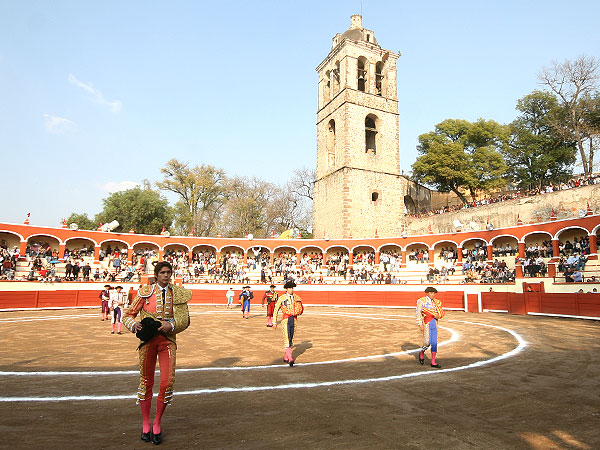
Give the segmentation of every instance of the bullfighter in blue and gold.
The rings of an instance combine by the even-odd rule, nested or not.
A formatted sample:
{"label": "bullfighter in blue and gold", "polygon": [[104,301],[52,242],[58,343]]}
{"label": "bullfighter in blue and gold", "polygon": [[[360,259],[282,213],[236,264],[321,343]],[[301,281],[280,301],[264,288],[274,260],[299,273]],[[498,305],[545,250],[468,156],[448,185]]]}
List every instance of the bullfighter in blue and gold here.
{"label": "bullfighter in blue and gold", "polygon": [[[139,353],[140,379],[137,396],[142,412],[143,423],[141,439],[158,445],[162,440],[161,419],[167,404],[172,402],[173,388],[176,360],[176,334],[186,329],[190,322],[187,302],[193,297],[191,291],[169,283],[172,273],[172,267],[170,263],[162,261],[157,263],[154,269],[156,284],[142,286],[131,305],[124,314],[123,324],[141,340],[138,349]],[[155,370],[157,358],[160,366],[160,384],[155,418],[151,427],[150,412],[152,400]],[[141,321],[134,320],[139,313]]]}
{"label": "bullfighter in blue and gold", "polygon": [[422,366],[424,364],[425,352],[431,345],[431,367],[438,368],[442,366],[436,362],[438,330],[437,321],[442,318],[445,314],[440,300],[435,299],[435,295],[438,291],[432,287],[425,288],[425,296],[417,299],[416,316],[416,322],[423,334],[423,344],[419,356],[419,361]]}
{"label": "bullfighter in blue and gold", "polygon": [[285,352],[283,360],[288,363],[291,367],[294,363],[292,352],[293,340],[294,334],[297,329],[297,317],[302,314],[304,309],[302,303],[302,299],[298,295],[293,293],[293,288],[297,286],[294,281],[288,280],[284,286],[286,293],[280,296],[277,301],[274,308],[273,315],[275,322],[274,327],[277,328],[277,316],[280,309],[283,314],[281,322]]}

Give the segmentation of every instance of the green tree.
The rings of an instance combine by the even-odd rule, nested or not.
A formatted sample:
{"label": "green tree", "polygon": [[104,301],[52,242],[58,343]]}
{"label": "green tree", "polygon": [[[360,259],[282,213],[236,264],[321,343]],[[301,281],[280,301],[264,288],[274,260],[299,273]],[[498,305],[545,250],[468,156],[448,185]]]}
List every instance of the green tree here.
{"label": "green tree", "polygon": [[[600,78],[600,62],[592,57],[581,56],[573,61],[566,60],[562,63],[553,62],[550,67],[543,67],[538,76],[539,83],[546,86],[556,95],[564,109],[563,120],[555,124],[556,129],[565,133],[565,140],[575,140],[585,175],[589,175],[593,172],[594,160],[593,141],[594,135],[589,133],[586,127],[586,104],[585,100],[591,98],[598,88],[598,82]],[[590,152],[586,152],[586,140],[589,144]]]}
{"label": "green tree", "polygon": [[116,220],[120,223],[116,231],[121,232],[127,232],[131,229],[138,233],[147,234],[159,234],[163,228],[169,229],[173,220],[173,212],[166,199],[157,192],[152,190],[136,188],[113,193],[103,201],[103,210],[96,216],[96,220],[106,223]]}
{"label": "green tree", "polygon": [[176,226],[183,234],[193,228],[196,234],[202,236],[208,236],[215,233],[226,198],[227,192],[225,171],[209,165],[194,166],[190,168],[188,163],[181,162],[176,159],[172,159],[160,170],[164,177],[162,181],[156,183],[159,189],[172,192],[179,196],[179,200],[176,205]]}
{"label": "green tree", "polygon": [[435,131],[419,136],[419,144],[417,148],[420,154],[413,166],[413,176],[419,181],[432,186],[441,191],[453,191],[464,203],[468,202],[463,191],[469,191],[474,200],[478,191],[486,191],[500,187],[506,184],[504,177],[507,168],[504,162],[501,152],[507,144],[508,136],[508,128],[493,121],[487,121],[480,119],[474,123],[463,120],[448,119],[436,125]]}
{"label": "green tree", "polygon": [[535,91],[518,100],[516,109],[522,113],[510,124],[511,136],[510,141],[504,152],[505,159],[509,168],[509,174],[515,183],[523,188],[537,186],[542,186],[565,179],[572,174],[572,166],[576,159],[576,143],[565,141],[563,133],[557,132],[554,124],[560,121],[560,117],[564,112],[557,99],[553,94],[543,91]]}
{"label": "green tree", "polygon": [[77,224],[78,228],[84,230],[91,230],[96,231],[98,224],[88,217],[88,215],[84,213],[83,214],[73,213],[65,220],[69,226],[74,223]]}

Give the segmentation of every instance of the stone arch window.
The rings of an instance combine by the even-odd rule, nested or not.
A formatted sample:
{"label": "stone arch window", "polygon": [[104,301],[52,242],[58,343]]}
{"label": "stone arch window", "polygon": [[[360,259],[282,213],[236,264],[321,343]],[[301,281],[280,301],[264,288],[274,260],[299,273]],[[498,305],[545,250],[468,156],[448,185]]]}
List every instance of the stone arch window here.
{"label": "stone arch window", "polygon": [[383,62],[379,61],[381,62],[377,62],[376,67],[376,77],[375,81],[376,93],[377,95],[382,96],[383,92],[383,83],[384,77],[382,71],[383,73]]}
{"label": "stone arch window", "polygon": [[380,203],[381,196],[379,192],[377,191],[373,191],[371,194],[371,200],[374,205],[379,205]]}
{"label": "stone arch window", "polygon": [[336,129],[335,122],[333,119],[329,121],[328,128],[327,141],[327,145],[328,167],[335,165],[336,149]]}
{"label": "stone arch window", "polygon": [[324,97],[324,101],[327,102],[331,100],[331,71],[327,70],[325,74],[325,83],[323,95]]}
{"label": "stone arch window", "polygon": [[340,62],[336,60],[335,67],[332,72],[333,78],[333,95],[334,95],[339,91],[340,87]]}
{"label": "stone arch window", "polygon": [[376,116],[370,114],[366,117],[365,122],[365,153],[375,155],[377,151],[376,140],[377,142],[377,137]]}
{"label": "stone arch window", "polygon": [[357,78],[358,90],[363,91],[361,92],[366,92],[367,80],[367,71],[368,63],[365,57],[359,57],[358,59]]}

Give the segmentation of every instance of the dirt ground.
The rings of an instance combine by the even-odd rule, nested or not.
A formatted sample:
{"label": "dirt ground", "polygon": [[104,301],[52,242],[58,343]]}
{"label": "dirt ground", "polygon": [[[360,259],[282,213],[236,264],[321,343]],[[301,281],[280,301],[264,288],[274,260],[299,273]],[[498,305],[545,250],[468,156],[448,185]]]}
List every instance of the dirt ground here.
{"label": "dirt ground", "polygon": [[[266,327],[265,310],[254,305],[250,319],[242,319],[240,311],[217,307],[192,307],[192,326],[178,337],[176,396],[163,417],[164,448],[251,449],[289,448],[330,449],[600,449],[600,324],[596,321],[483,313],[448,312],[441,322],[439,357],[442,370],[429,367],[429,351],[424,367],[418,363],[419,332],[411,309],[307,308],[296,332],[293,369],[284,364],[281,331]],[[22,449],[55,448],[128,449],[153,447],[140,440],[141,416],[134,397],[137,386],[137,340],[133,334],[113,335],[97,311],[83,310],[0,312],[0,447]],[[90,374],[23,374],[23,372],[94,372]],[[76,396],[109,397],[80,400],[63,398]],[[526,344],[520,350],[518,337],[508,331],[516,333]]]}

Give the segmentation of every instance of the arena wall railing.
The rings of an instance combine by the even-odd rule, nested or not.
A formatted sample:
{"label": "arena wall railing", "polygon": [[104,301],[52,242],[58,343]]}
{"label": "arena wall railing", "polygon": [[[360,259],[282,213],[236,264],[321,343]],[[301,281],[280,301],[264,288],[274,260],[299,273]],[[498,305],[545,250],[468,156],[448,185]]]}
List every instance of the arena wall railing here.
{"label": "arena wall railing", "polygon": [[[574,318],[600,320],[600,294],[596,293],[494,292],[470,292],[453,288],[450,290],[440,290],[437,296],[448,310],[485,313],[503,313],[521,315],[539,315]],[[423,290],[399,290],[384,286],[369,288],[358,286],[338,286],[333,289],[319,290],[317,285],[303,291],[301,287],[295,291],[302,297],[305,306],[340,307],[367,307],[413,309],[418,298],[424,295]],[[91,290],[64,289],[58,290],[0,291],[0,311],[70,308],[100,309],[99,289]],[[193,296],[190,305],[225,306],[225,296],[228,286],[211,287],[210,289],[192,289]],[[251,307],[253,313],[264,312],[260,305],[265,289],[256,289]],[[131,298],[135,295],[135,291],[131,285],[128,292]]]}

